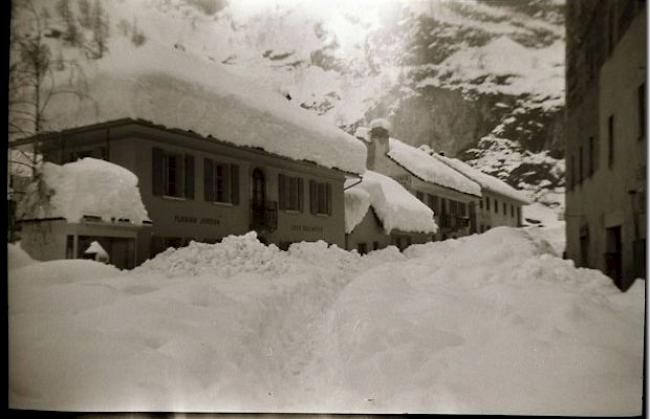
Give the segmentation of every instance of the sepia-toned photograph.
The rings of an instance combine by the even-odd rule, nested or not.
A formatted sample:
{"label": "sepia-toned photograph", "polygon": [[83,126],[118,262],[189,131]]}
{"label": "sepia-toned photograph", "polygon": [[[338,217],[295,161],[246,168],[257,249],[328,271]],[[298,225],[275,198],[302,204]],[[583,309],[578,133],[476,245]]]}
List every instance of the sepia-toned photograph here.
{"label": "sepia-toned photograph", "polygon": [[647,4],[645,0],[13,0],[9,3],[7,197],[8,408],[14,412],[358,414],[465,414],[585,416],[638,416],[646,413],[647,109]]}

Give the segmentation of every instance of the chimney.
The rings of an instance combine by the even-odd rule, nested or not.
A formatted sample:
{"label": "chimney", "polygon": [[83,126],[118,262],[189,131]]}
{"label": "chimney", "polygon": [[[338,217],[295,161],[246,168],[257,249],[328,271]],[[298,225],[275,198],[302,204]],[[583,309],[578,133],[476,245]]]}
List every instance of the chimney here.
{"label": "chimney", "polygon": [[389,150],[389,141],[391,125],[386,119],[375,119],[370,124],[370,140],[368,145],[367,164],[367,168],[370,170],[375,170],[382,159],[386,159],[386,155]]}

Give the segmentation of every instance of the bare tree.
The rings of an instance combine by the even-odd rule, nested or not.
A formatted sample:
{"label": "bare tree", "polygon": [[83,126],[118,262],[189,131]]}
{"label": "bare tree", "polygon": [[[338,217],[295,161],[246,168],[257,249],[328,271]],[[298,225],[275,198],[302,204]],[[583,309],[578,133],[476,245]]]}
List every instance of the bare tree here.
{"label": "bare tree", "polygon": [[[50,17],[46,9],[37,9],[31,0],[26,0],[19,2],[12,2],[11,8],[12,16],[10,32],[9,99],[9,142],[19,138],[34,136],[42,132],[47,123],[46,110],[55,96],[62,95],[73,95],[80,99],[87,98],[85,80],[78,64],[64,59],[62,53],[53,60],[51,48],[46,36],[50,30],[47,23]],[[39,140],[35,138],[30,151],[13,149],[9,154],[9,184],[13,188],[13,166],[21,166],[29,170],[32,181],[41,185],[40,167],[42,159]],[[67,71],[68,83],[63,83],[61,73],[57,79],[55,71]],[[42,189],[44,198],[48,197],[48,190]]]}

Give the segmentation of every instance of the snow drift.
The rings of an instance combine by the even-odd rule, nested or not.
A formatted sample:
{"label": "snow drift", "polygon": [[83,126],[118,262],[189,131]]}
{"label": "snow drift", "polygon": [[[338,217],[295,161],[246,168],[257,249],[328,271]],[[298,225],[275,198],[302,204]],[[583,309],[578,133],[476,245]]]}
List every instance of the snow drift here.
{"label": "snow drift", "polygon": [[[130,223],[139,224],[149,219],[138,188],[138,178],[130,171],[118,165],[102,160],[91,158],[84,158],[61,166],[50,162],[42,163],[42,186],[37,181],[30,184],[26,192],[26,196],[21,202],[19,212],[23,218],[40,218],[63,217],[69,222],[79,222],[84,215],[100,217],[104,221],[109,222],[121,219],[128,219]],[[46,189],[47,201],[40,189]]]}
{"label": "snow drift", "polygon": [[372,206],[382,223],[385,233],[389,234],[394,230],[409,232],[436,233],[438,227],[433,218],[433,211],[415,197],[396,181],[389,177],[373,171],[368,170],[363,174],[362,181],[345,192],[346,224],[346,233],[351,232],[358,223],[362,221],[368,209],[368,205]]}
{"label": "snow drift", "polygon": [[641,413],[643,369],[644,281],[638,281],[625,293],[620,293],[609,279],[596,270],[576,269],[571,262],[551,256],[551,246],[531,231],[497,227],[481,235],[413,246],[402,253],[391,247],[362,256],[321,242],[293,244],[287,253],[260,244],[252,233],[204,247],[197,244],[158,256],[142,269],[126,273],[92,261],[62,261],[35,263],[9,272],[9,404],[14,408],[109,411],[176,411],[410,412],[581,415],[637,415]]}

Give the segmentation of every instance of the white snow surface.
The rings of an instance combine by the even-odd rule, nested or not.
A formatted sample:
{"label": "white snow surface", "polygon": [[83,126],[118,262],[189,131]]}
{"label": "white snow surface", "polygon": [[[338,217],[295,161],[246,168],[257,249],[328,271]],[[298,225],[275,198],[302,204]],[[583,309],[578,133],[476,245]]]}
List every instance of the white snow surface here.
{"label": "white snow surface", "polygon": [[84,89],[79,87],[89,98],[80,99],[72,95],[57,96],[48,108],[48,130],[57,130],[77,127],[125,118],[141,119],[171,128],[188,130],[237,145],[260,148],[270,153],[298,160],[312,161],[326,167],[359,174],[365,170],[366,149],[355,138],[287,99],[278,92],[229,72],[224,65],[211,62],[189,52],[164,46],[151,39],[135,51],[127,39],[117,38],[112,41],[110,53],[100,60],[84,63]]}
{"label": "white snow surface", "polygon": [[62,165],[46,162],[42,166],[42,182],[51,194],[48,202],[44,202],[40,197],[38,181],[28,185],[26,196],[20,203],[19,213],[25,218],[39,218],[62,217],[69,222],[79,222],[84,215],[97,216],[108,223],[113,219],[127,218],[131,223],[140,224],[149,218],[138,188],[138,178],[130,171],[118,165],[103,160],[91,158],[84,158],[73,162]]}
{"label": "white snow surface", "polygon": [[351,233],[354,229],[363,219],[370,208],[370,195],[361,187],[355,187],[345,190],[344,195],[345,219],[345,230],[346,234]]}
{"label": "white snow surface", "polygon": [[[433,217],[433,211],[409,192],[400,184],[392,178],[376,172],[368,170],[362,176],[362,181],[346,191],[345,198],[346,202],[350,199],[350,192],[359,189],[365,191],[368,197],[369,205],[373,207],[384,228],[385,234],[389,234],[394,230],[409,232],[435,233],[438,228]],[[358,203],[355,209],[348,214],[348,201],[346,203],[346,233],[349,227],[353,227],[350,231],[364,218],[360,213],[365,203]]]}
{"label": "white snow surface", "polygon": [[481,196],[481,189],[480,185],[428,154],[424,151],[391,137],[389,141],[390,151],[389,149],[388,156],[412,173],[424,181],[433,183],[475,196]]}
{"label": "white snow surface", "polygon": [[19,241],[16,243],[8,243],[7,256],[8,254],[8,270],[20,268],[36,262],[21,246]]}
{"label": "white snow surface", "polygon": [[518,201],[523,204],[528,204],[530,202],[523,192],[516,189],[499,179],[470,166],[459,159],[447,157],[436,153],[433,156],[454,169],[460,172],[479,184],[483,188],[490,191]]}
{"label": "white snow surface", "polygon": [[402,413],[407,412],[579,415],[636,415],[641,414],[643,369],[644,281],[638,281],[623,294],[599,271],[575,268],[572,262],[552,256],[550,246],[532,231],[499,227],[479,235],[410,247],[402,254],[393,246],[361,256],[321,242],[293,244],[287,253],[258,242],[254,234],[229,238],[214,246],[191,243],[188,247],[166,252],[135,271],[122,271],[93,261],[65,260],[36,263],[9,271],[9,403],[12,408],[89,411],[177,411]]}

